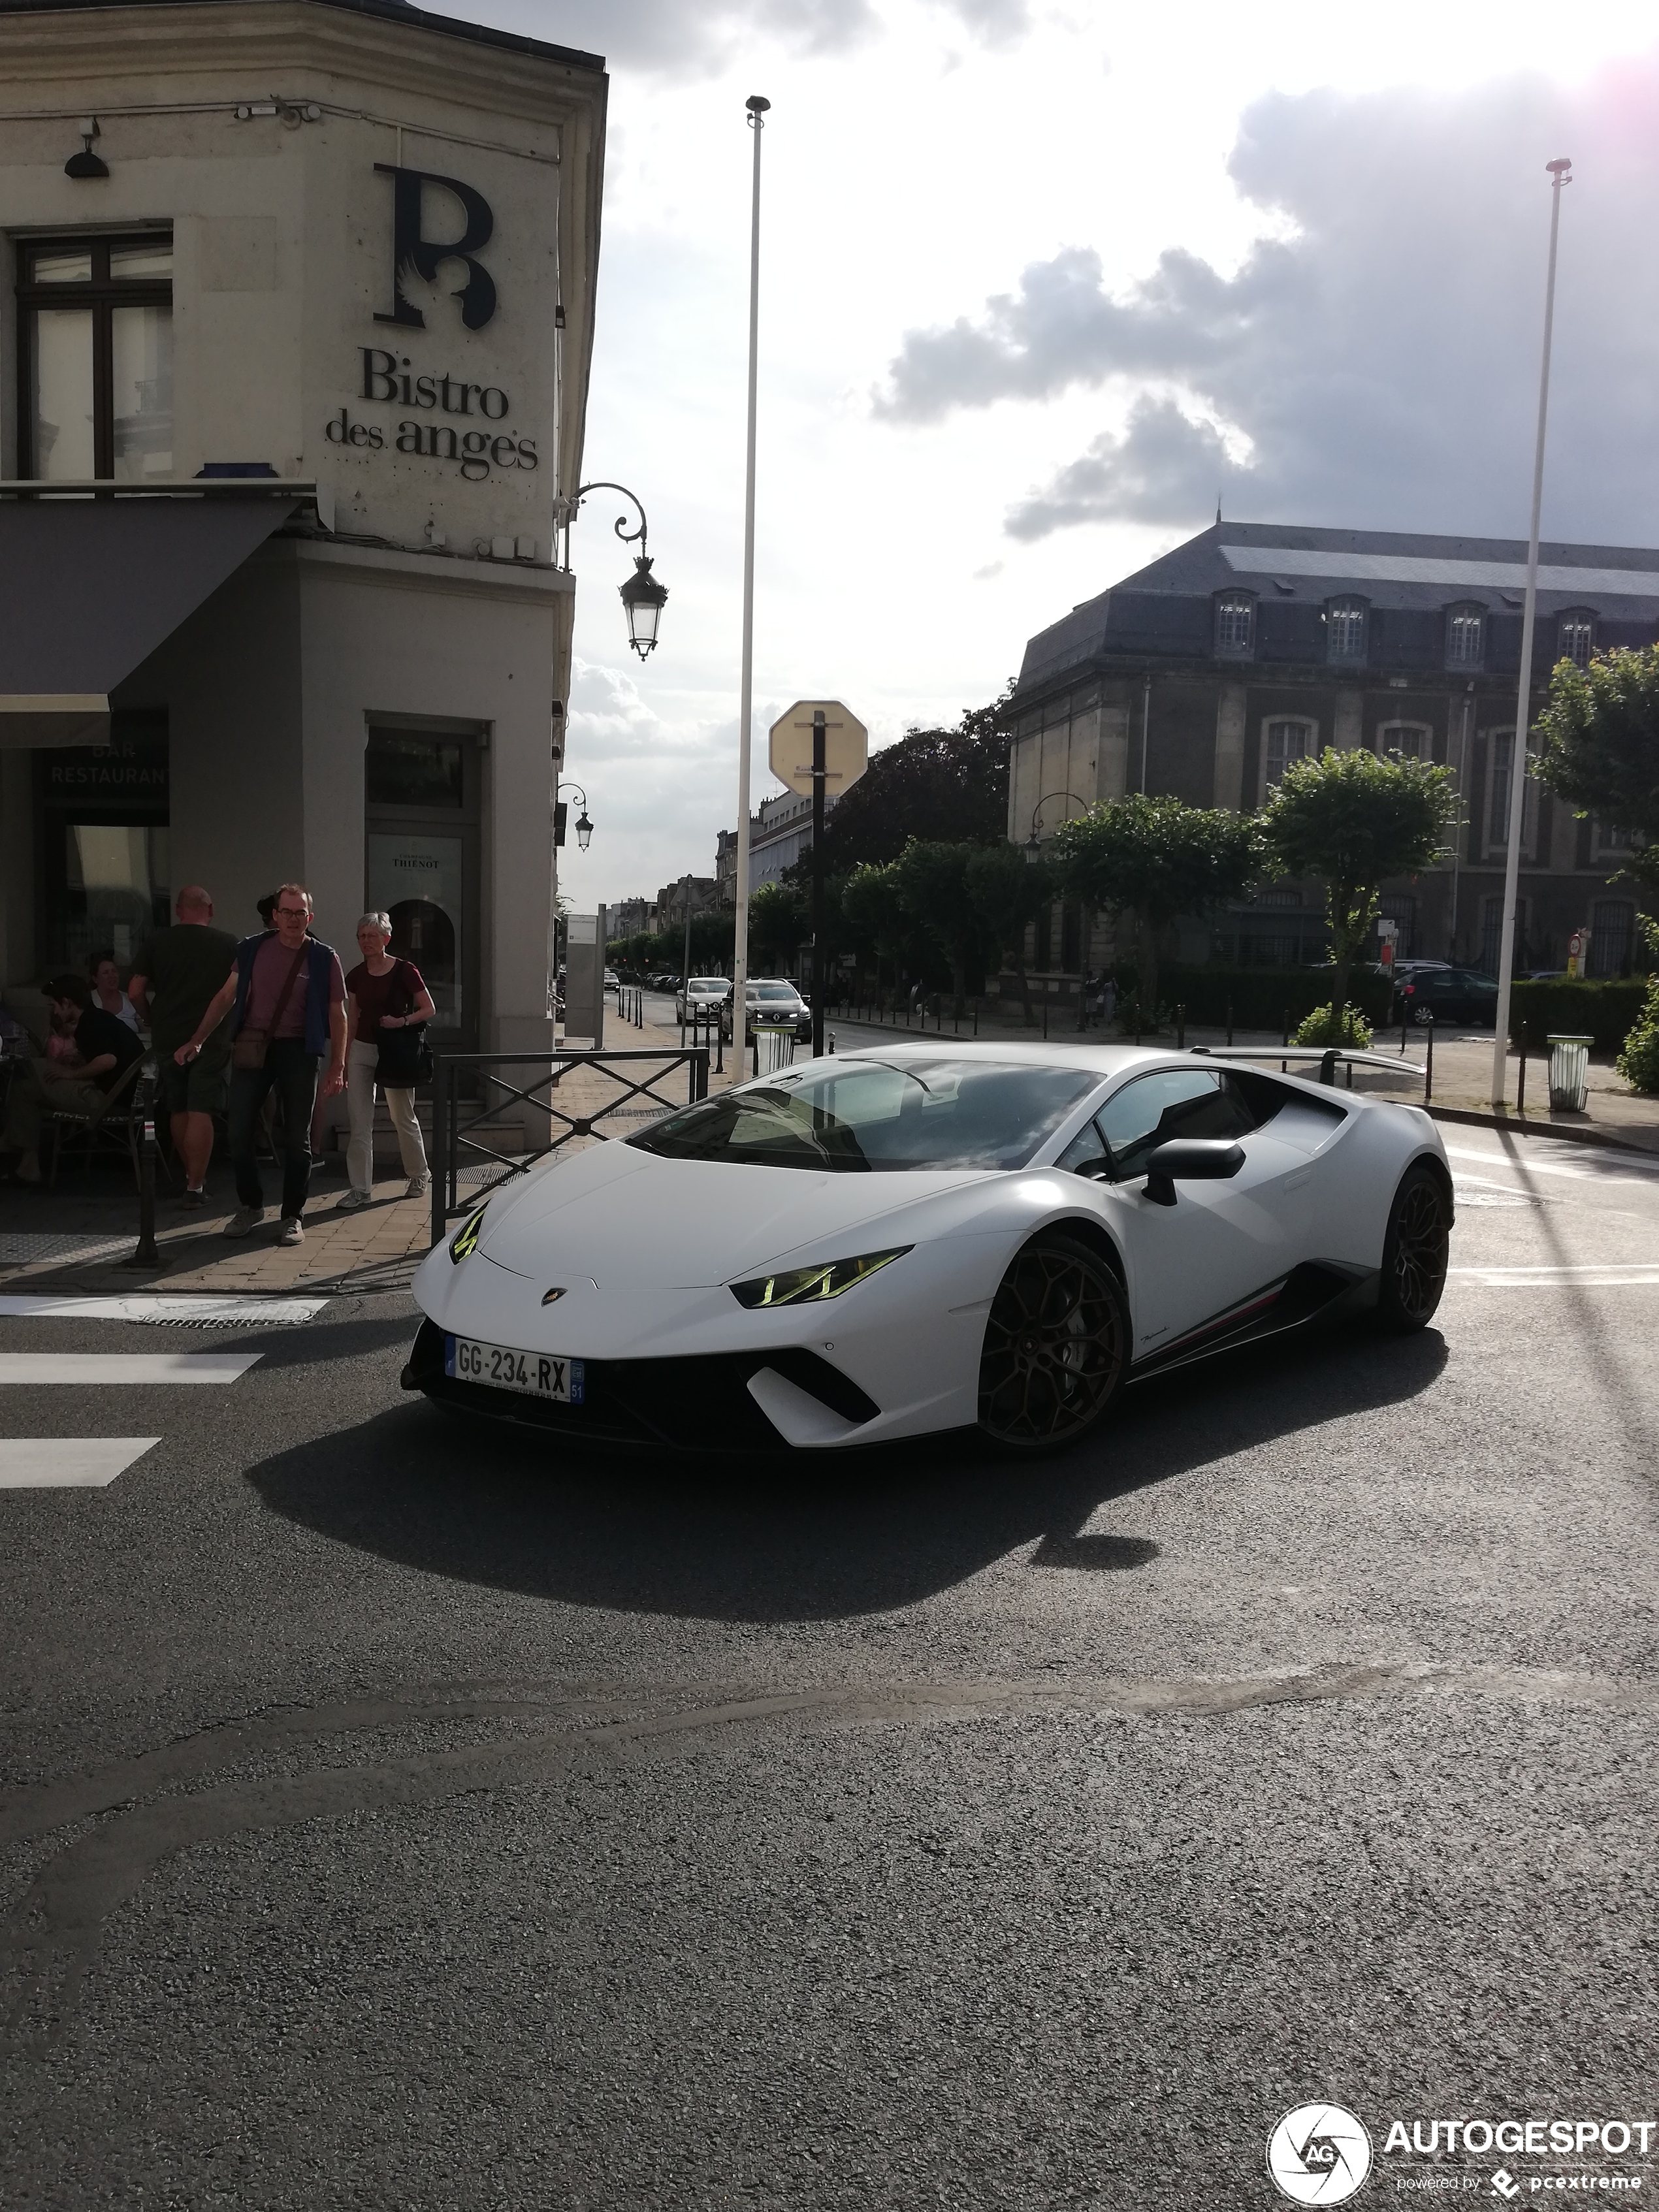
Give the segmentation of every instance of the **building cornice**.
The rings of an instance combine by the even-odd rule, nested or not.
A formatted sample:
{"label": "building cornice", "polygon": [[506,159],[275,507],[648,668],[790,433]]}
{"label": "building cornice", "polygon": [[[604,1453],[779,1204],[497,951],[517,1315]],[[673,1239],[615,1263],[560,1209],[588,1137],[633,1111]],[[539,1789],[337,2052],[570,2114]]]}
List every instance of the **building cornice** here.
{"label": "building cornice", "polygon": [[575,592],[574,573],[532,563],[515,564],[473,560],[437,553],[414,553],[394,549],[331,543],[319,538],[278,537],[269,540],[252,558],[257,562],[316,569],[338,575],[343,580],[525,604],[553,605]]}
{"label": "building cornice", "polygon": [[[603,72],[534,53],[478,44],[425,27],[339,9],[314,0],[176,0],[176,3],[0,14],[0,61],[13,113],[61,112],[65,83],[98,82],[101,94],[113,79],[147,83],[157,100],[187,78],[196,100],[210,84],[222,84],[226,104],[272,94],[319,97],[325,88],[302,81],[310,70],[390,89],[429,110],[434,121],[465,104],[490,117],[555,126],[603,115],[609,82]],[[27,96],[35,88],[55,94],[50,102]]]}

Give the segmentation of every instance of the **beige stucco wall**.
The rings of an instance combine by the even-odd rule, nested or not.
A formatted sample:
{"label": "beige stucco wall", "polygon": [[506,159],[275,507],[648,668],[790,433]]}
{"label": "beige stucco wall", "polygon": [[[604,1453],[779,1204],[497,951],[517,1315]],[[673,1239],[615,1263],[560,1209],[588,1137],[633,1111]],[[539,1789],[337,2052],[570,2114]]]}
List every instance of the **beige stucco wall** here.
{"label": "beige stucco wall", "polygon": [[[364,896],[363,747],[371,715],[416,715],[477,732],[484,744],[480,1045],[508,1049],[545,1043],[553,796],[549,700],[568,696],[574,580],[555,568],[556,498],[579,483],[595,284],[607,81],[601,71],[293,0],[228,0],[222,5],[120,7],[0,17],[0,474],[18,465],[15,245],[21,236],[170,225],[173,235],[174,481],[214,462],[267,462],[281,477],[316,481],[336,536],[272,540],[126,681],[117,702],[169,710],[173,879],[207,881],[231,930],[253,927],[252,901],[288,874],[311,884],[324,930],[346,948]],[[494,229],[475,256],[495,285],[495,313],[468,330],[456,294],[469,272],[453,258],[402,287],[425,328],[376,320],[394,306],[393,181],[377,163],[459,179],[489,204]],[[29,762],[0,754],[0,964],[13,981],[33,969]],[[82,115],[96,115],[107,179],[82,183],[63,174]],[[424,235],[458,239],[466,210],[444,186],[426,188]],[[445,430],[489,441],[467,465],[445,455]],[[404,424],[436,433],[437,453],[399,453]],[[341,417],[376,444],[330,437]],[[236,117],[276,95],[283,113]]]}

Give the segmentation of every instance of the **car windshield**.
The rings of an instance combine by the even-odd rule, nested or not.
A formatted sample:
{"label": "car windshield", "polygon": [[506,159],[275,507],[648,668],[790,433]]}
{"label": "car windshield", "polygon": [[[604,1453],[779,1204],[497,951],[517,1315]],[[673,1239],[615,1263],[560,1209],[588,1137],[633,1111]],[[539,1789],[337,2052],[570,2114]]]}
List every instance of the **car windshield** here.
{"label": "car windshield", "polygon": [[758,983],[749,987],[748,996],[763,1000],[793,1000],[797,995],[794,987],[785,983]]}
{"label": "car windshield", "polygon": [[845,1172],[962,1170],[1006,1170],[1023,1167],[1074,1105],[1101,1081],[1089,1071],[945,1059],[891,1062],[849,1059],[725,1094],[676,1114],[626,1141],[658,1156]]}

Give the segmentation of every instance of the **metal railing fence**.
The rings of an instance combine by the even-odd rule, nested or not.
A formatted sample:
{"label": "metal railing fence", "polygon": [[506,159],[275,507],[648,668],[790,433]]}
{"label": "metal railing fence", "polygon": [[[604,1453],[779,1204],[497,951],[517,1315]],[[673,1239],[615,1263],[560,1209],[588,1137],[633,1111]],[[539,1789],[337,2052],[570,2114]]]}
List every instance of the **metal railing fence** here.
{"label": "metal railing fence", "polygon": [[[707,1048],[669,1047],[515,1054],[435,1051],[433,1082],[434,1117],[431,1197],[431,1242],[441,1242],[451,1218],[573,1141],[629,1133],[626,1127],[702,1099],[708,1094],[709,1055]],[[548,1142],[526,1145],[523,1124],[526,1117],[553,1125]],[[476,1085],[481,1108],[462,1119],[462,1083]],[[669,1097],[662,1086],[678,1087],[673,1079],[685,1070],[684,1097]],[[516,1124],[518,1142],[511,1151],[496,1143]],[[523,1082],[509,1078],[507,1070],[539,1071]],[[464,1200],[460,1194],[463,1174],[472,1182]]]}

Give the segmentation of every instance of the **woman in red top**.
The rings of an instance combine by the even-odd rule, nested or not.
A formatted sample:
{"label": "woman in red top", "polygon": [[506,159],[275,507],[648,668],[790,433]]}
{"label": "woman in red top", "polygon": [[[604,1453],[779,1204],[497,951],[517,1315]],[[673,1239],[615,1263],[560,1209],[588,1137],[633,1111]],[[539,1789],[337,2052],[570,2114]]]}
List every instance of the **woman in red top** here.
{"label": "woman in red top", "polygon": [[[373,1130],[380,1039],[390,1032],[416,1027],[432,1018],[436,1008],[416,969],[408,961],[391,957],[386,950],[391,933],[390,916],[382,911],[362,915],[356,933],[362,959],[346,976],[349,1044],[347,1081],[349,1131],[347,1160],[349,1187],[339,1202],[341,1210],[354,1210],[371,1202],[374,1177]],[[430,1186],[421,1129],[415,1111],[413,1086],[380,1085],[397,1134],[410,1198],[423,1196]]]}

